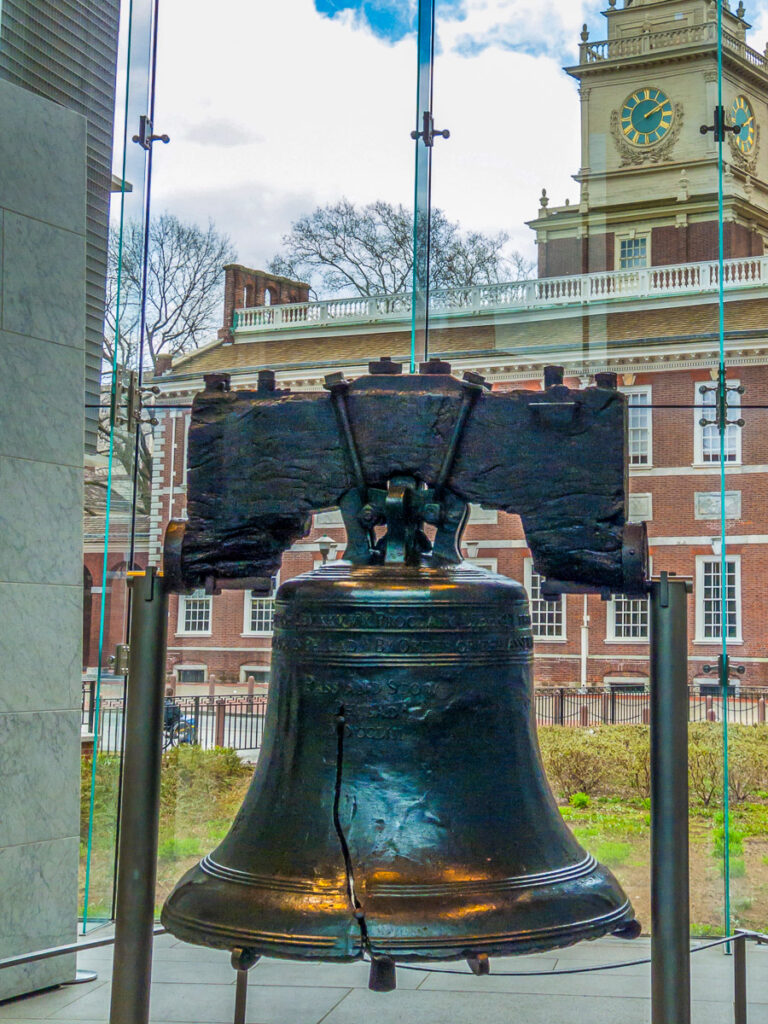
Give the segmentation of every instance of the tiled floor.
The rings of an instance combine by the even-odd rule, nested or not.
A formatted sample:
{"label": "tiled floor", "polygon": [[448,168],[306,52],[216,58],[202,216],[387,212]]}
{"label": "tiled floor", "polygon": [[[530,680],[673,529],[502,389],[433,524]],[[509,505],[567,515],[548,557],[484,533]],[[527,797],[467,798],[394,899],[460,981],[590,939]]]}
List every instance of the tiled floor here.
{"label": "tiled floor", "polygon": [[[492,975],[479,979],[470,974],[419,973],[398,968],[398,990],[384,995],[367,990],[368,970],[364,963],[334,966],[262,960],[249,973],[248,1024],[480,1024],[646,1024],[650,1020],[649,967],[635,966],[589,974],[556,974],[568,968],[615,963],[649,956],[649,942],[643,939],[630,943],[608,939],[538,956],[492,961]],[[235,976],[227,954],[186,945],[165,934],[155,940],[151,1006],[152,1021],[180,1024],[227,1024],[233,1020]],[[107,1021],[109,1012],[112,947],[82,952],[77,966],[98,971],[98,980],[0,1004],[0,1024],[51,1021],[67,1024]],[[693,1024],[730,1024],[733,1020],[732,959],[716,948],[693,956]],[[768,948],[748,946],[749,1024],[768,1024]],[[503,971],[546,971],[545,976],[502,977]],[[465,970],[464,964],[447,964],[444,969]]]}

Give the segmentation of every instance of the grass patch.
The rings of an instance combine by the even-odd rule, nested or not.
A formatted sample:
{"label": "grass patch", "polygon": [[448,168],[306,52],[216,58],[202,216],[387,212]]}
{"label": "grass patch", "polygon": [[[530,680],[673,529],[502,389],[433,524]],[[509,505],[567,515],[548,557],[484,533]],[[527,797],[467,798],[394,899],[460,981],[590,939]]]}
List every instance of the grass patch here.
{"label": "grass patch", "polygon": [[631,844],[623,842],[607,841],[603,841],[592,844],[590,851],[599,861],[609,867],[615,867],[624,864],[629,858],[632,852],[632,848]]}

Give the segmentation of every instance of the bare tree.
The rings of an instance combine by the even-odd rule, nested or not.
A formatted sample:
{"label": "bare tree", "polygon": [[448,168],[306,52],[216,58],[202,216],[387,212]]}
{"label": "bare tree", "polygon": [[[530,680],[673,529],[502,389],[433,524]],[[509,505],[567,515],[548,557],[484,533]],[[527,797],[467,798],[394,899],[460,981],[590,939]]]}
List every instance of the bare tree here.
{"label": "bare tree", "polygon": [[[176,355],[197,348],[214,333],[221,316],[223,296],[223,265],[236,259],[236,254],[227,236],[218,233],[211,221],[206,228],[184,223],[172,214],[165,213],[150,223],[148,253],[144,343],[144,364],[153,368],[159,354]],[[124,227],[121,253],[119,232],[112,231],[109,242],[105,331],[105,357],[112,361],[116,343],[118,365],[136,369],[139,362],[144,231],[141,222],[131,221]]]}
{"label": "bare tree", "polygon": [[[381,201],[358,207],[345,198],[336,203],[320,207],[295,221],[282,240],[283,250],[268,264],[271,272],[311,283],[316,294],[356,293],[361,295],[394,294],[410,290],[413,267],[413,214],[405,207]],[[430,281],[432,288],[462,287],[516,280],[530,276],[532,267],[519,252],[507,252],[509,237],[504,231],[493,235],[476,232],[463,232],[458,223],[449,221],[443,211],[436,209],[432,211]]]}

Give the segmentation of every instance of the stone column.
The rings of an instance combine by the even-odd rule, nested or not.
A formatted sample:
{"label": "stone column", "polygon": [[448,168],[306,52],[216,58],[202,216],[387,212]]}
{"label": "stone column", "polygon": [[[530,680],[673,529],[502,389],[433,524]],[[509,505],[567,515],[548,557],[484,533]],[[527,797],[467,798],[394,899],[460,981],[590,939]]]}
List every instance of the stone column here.
{"label": "stone column", "polygon": [[[82,498],[84,410],[86,123],[82,116],[5,81],[0,81],[0,228],[2,243],[0,294],[0,894],[0,958],[73,941],[76,934],[79,835],[81,646],[82,638]],[[76,966],[71,955],[0,972],[0,1000],[73,978]]]}

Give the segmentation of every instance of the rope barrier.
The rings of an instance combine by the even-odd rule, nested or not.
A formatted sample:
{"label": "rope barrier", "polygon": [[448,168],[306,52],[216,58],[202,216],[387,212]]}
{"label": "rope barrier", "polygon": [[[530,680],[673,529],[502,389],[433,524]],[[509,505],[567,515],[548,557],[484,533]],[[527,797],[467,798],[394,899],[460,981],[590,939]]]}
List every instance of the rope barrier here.
{"label": "rope barrier", "polygon": [[[546,971],[494,972],[493,977],[548,977],[599,972],[635,966],[650,965],[651,957],[614,964]],[[408,970],[421,973],[466,976],[473,976],[471,972],[447,969],[421,967],[397,962],[397,970]],[[735,935],[720,939],[690,949],[691,954],[696,953],[732,942],[739,937],[745,937],[761,942],[756,933],[741,932]],[[762,941],[768,943],[768,936],[763,936]]]}

